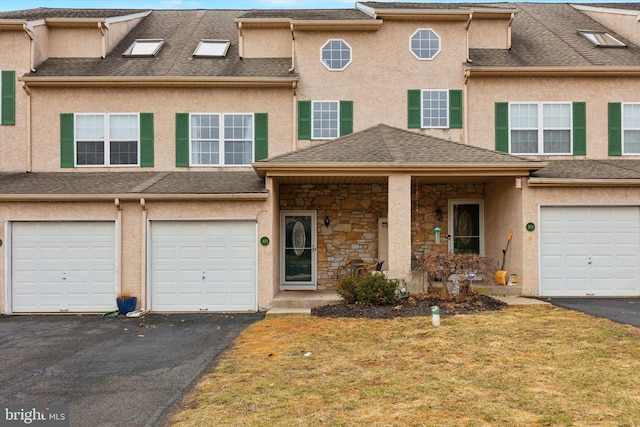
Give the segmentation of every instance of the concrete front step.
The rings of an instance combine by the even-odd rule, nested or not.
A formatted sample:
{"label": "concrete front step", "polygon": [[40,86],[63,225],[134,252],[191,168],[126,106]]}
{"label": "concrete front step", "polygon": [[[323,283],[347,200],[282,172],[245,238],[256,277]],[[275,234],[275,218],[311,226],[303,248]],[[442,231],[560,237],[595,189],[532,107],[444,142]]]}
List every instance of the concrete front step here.
{"label": "concrete front step", "polygon": [[314,307],[332,304],[336,304],[342,302],[342,298],[338,296],[334,290],[316,290],[314,291],[281,291],[275,296],[272,302],[272,308],[309,309]]}

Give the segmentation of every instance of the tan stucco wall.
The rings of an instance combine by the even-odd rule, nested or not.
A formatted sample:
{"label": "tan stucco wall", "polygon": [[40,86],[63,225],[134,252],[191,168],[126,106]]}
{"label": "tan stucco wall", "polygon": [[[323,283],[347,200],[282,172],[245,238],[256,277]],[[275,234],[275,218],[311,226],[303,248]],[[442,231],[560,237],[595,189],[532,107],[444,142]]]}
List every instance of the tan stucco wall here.
{"label": "tan stucco wall", "polygon": [[516,188],[516,182],[515,178],[510,177],[493,180],[486,185],[485,214],[485,255],[496,261],[498,268],[502,267],[503,251],[506,249],[509,231],[513,232],[512,238],[506,253],[504,269],[511,274],[517,274],[520,284],[527,282],[523,276],[523,253],[526,245],[524,241],[526,238],[525,223],[522,213],[522,197],[523,190]]}
{"label": "tan stucco wall", "polygon": [[[105,88],[51,89],[36,88],[32,91],[33,109],[33,171],[52,171],[87,170],[96,171],[113,169],[93,168],[60,169],[59,117],[60,113],[77,113],[154,112],[154,128],[155,164],[154,168],[144,168],[145,171],[156,170],[187,170],[187,168],[175,168],[175,114],[179,112],[206,113],[268,113],[269,123],[269,157],[292,150],[292,98],[291,89],[232,89],[210,88],[187,89],[179,88],[131,88],[127,90]],[[141,168],[123,168],[117,167],[117,171],[130,170],[140,170]],[[23,141],[15,141],[16,145],[23,145]],[[203,170],[212,168],[200,167],[194,169]]]}
{"label": "tan stucco wall", "polygon": [[96,58],[101,56],[102,52],[102,34],[96,23],[95,28],[69,28],[49,27],[49,56],[53,58],[74,57]]}
{"label": "tan stucco wall", "polygon": [[[22,202],[0,203],[0,220],[2,224],[0,236],[4,243],[0,247],[2,254],[0,258],[0,307],[3,313],[7,301],[6,264],[10,249],[10,243],[7,238],[6,231],[10,221],[41,220],[71,221],[76,220],[110,220],[117,221],[117,230],[116,243],[119,257],[117,290],[139,297],[139,307],[146,307],[147,285],[146,280],[147,262],[146,253],[147,235],[146,220],[175,219],[237,219],[258,221],[258,239],[263,236],[268,236],[273,242],[272,217],[267,210],[267,203],[260,201],[199,201],[185,202],[145,201],[145,212],[138,199],[133,201],[121,201],[119,210],[114,201],[94,202]],[[263,310],[269,307],[274,294],[271,278],[274,274],[272,266],[272,246],[258,246],[258,308]]]}
{"label": "tan stucco wall", "polygon": [[242,49],[243,57],[248,58],[286,58],[292,56],[292,35],[289,27],[282,28],[262,29],[258,28],[242,30],[242,40],[243,44]]}
{"label": "tan stucco wall", "polygon": [[[466,33],[463,22],[448,23],[444,22],[393,22],[384,24],[378,32],[312,32],[296,31],[296,70],[302,76],[297,93],[299,100],[353,100],[354,119],[353,124],[355,132],[383,123],[403,129],[407,129],[407,89],[463,89],[463,63],[466,58]],[[352,49],[352,62],[342,71],[329,71],[320,61],[320,49],[329,39],[343,39]],[[409,51],[410,38],[415,31],[422,28],[432,28],[441,38],[441,52],[431,60],[419,60]],[[424,129],[423,133],[456,141],[462,141],[462,131],[458,129]],[[309,145],[308,141],[300,141],[301,146]]]}
{"label": "tan stucco wall", "polygon": [[[132,19],[124,21],[114,22],[109,23],[108,31],[106,31],[106,54],[110,53],[113,49],[142,19],[141,17],[137,19]],[[116,52],[121,54],[123,52]]]}
{"label": "tan stucco wall", "polygon": [[509,45],[509,20],[501,19],[473,19],[469,28],[469,48],[500,49],[507,49]]}
{"label": "tan stucco wall", "polygon": [[[26,149],[27,131],[27,95],[19,82],[15,81],[15,125],[0,125],[0,171],[5,172],[25,171],[27,167],[27,153]],[[0,31],[0,66],[0,70],[15,71],[16,79],[25,73],[29,72],[30,64],[30,40],[25,31]]]}
{"label": "tan stucco wall", "polygon": [[[598,77],[593,79],[540,77],[488,78],[473,77],[469,80],[468,89],[469,103],[467,128],[470,144],[491,150],[495,150],[495,102],[586,102],[587,142],[587,158],[596,159],[607,158],[608,130],[608,102],[638,102],[637,89],[640,82],[640,78],[616,78]],[[573,156],[549,156],[553,158],[576,158]]]}
{"label": "tan stucco wall", "polygon": [[640,205],[640,188],[633,187],[533,187],[525,186],[523,190],[522,221],[521,231],[526,223],[533,222],[537,228],[531,233],[523,231],[522,245],[523,257],[522,292],[526,295],[538,295],[539,291],[539,214],[540,206],[551,205],[590,205],[594,206],[603,205]]}

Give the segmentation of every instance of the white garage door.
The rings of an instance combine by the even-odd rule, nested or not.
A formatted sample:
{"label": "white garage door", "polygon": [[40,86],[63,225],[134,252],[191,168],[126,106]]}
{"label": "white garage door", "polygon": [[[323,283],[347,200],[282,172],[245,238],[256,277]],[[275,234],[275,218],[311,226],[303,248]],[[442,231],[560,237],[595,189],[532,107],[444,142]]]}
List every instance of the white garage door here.
{"label": "white garage door", "polygon": [[540,222],[540,254],[541,274],[540,295],[545,296],[640,296],[640,207],[542,207]]}
{"label": "white garage door", "polygon": [[60,312],[105,312],[115,310],[116,273],[115,223],[107,222],[12,222],[11,228],[11,310],[16,313],[25,312],[43,313]]}
{"label": "white garage door", "polygon": [[163,312],[224,311],[256,311],[256,225],[254,221],[151,221],[151,305],[153,310]]}

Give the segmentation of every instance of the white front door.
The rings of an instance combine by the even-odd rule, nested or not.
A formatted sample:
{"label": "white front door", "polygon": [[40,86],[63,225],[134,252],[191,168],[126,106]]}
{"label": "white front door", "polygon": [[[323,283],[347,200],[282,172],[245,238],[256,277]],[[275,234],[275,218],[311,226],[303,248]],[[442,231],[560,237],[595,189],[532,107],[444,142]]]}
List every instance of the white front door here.
{"label": "white front door", "polygon": [[114,310],[116,306],[116,240],[115,221],[36,221],[32,222],[11,222],[11,250],[10,275],[11,313],[52,313],[105,312]]}
{"label": "white front door", "polygon": [[298,289],[302,290],[307,289],[316,290],[316,215],[315,211],[282,211],[281,216],[281,289],[286,290]]}
{"label": "white front door", "polygon": [[640,296],[640,206],[554,206],[540,208],[540,296]]}

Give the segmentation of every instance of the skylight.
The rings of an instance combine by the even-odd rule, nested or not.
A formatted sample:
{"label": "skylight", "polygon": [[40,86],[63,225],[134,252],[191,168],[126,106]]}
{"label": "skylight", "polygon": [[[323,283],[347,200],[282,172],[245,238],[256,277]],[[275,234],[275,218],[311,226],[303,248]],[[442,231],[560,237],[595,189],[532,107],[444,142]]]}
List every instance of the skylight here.
{"label": "skylight", "polygon": [[123,56],[145,57],[149,57],[156,56],[157,53],[164,44],[164,39],[136,39],[123,54]]}
{"label": "skylight", "polygon": [[603,31],[591,31],[583,30],[578,32],[588,40],[598,47],[626,47],[626,45],[608,33]]}
{"label": "skylight", "polygon": [[223,57],[225,56],[230,45],[230,42],[227,40],[216,40],[202,39],[193,54],[194,57]]}

